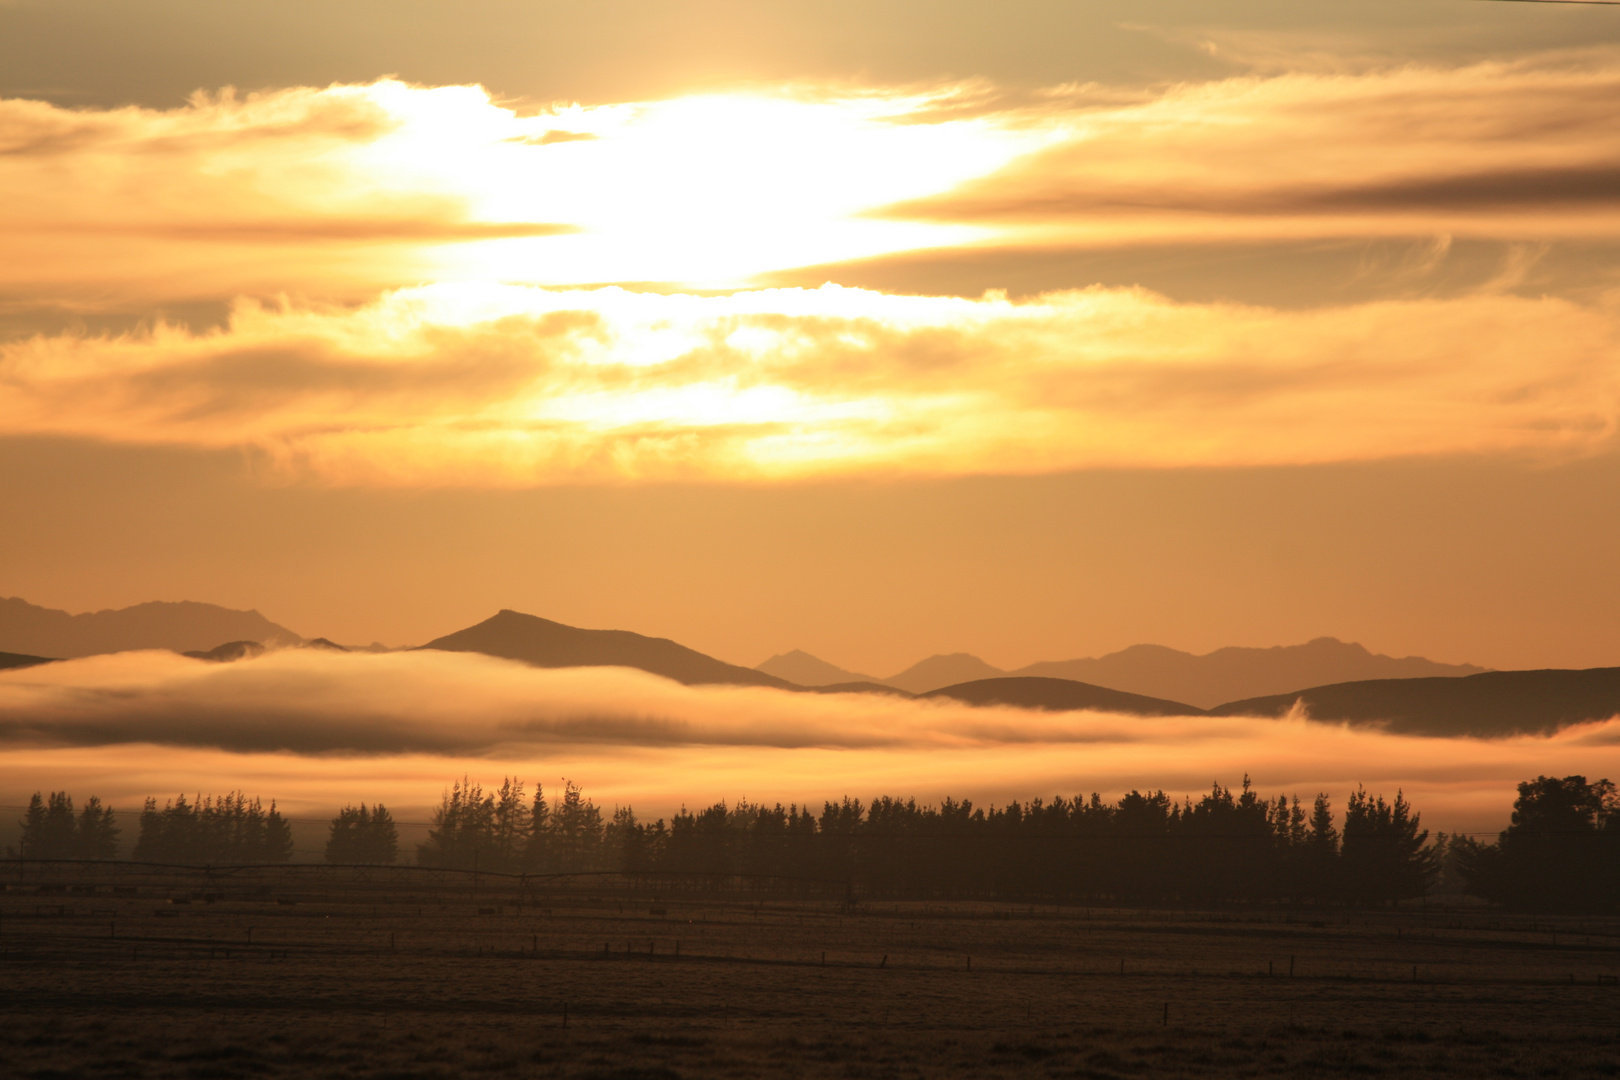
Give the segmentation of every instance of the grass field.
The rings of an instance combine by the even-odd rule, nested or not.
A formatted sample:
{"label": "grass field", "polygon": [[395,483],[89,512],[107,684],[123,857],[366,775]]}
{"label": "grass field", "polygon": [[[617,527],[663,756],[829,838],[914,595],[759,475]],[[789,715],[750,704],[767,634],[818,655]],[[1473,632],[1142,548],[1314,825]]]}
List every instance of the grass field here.
{"label": "grass field", "polygon": [[96,867],[0,864],[0,1077],[508,1076],[679,1077],[779,1075],[812,1077],[1007,1076],[1620,1076],[1620,920],[1527,918],[1474,910],[1345,911],[1323,910],[1149,911],[1024,904],[847,902],[840,888],[818,897],[704,882],[634,882],[618,877],[533,882],[441,872],[299,868],[203,873],[104,864]]}

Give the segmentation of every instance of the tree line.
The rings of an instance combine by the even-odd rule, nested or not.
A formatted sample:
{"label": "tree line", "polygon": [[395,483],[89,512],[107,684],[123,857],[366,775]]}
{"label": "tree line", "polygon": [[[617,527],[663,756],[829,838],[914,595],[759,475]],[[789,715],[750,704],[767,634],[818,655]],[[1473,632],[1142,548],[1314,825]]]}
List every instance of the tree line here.
{"label": "tree line", "polygon": [[880,897],[1005,898],[1138,903],[1265,901],[1391,903],[1425,895],[1439,873],[1442,854],[1400,793],[1392,802],[1359,790],[1348,800],[1341,828],[1326,795],[1318,795],[1308,811],[1298,799],[1260,797],[1246,779],[1238,793],[1218,785],[1196,801],[1134,791],[1111,803],[1096,794],[983,808],[949,798],[936,806],[888,797],[824,803],[819,814],[798,806],[722,803],[651,822],[640,822],[628,806],[605,815],[570,782],[553,802],[540,786],[527,798],[523,780],[510,778],[491,792],[465,778],[446,791],[416,854],[419,865],[511,872],[559,873],[608,870],[636,874],[738,875],[845,882],[863,895]]}
{"label": "tree line", "polygon": [[[948,798],[936,806],[887,796],[824,802],[822,808],[725,802],[645,823],[627,806],[606,814],[569,781],[554,796],[515,777],[490,790],[465,777],[445,791],[414,857],[419,866],[536,874],[611,871],[639,875],[753,876],[844,883],[858,895],[888,898],[979,898],[1109,903],[1288,903],[1384,905],[1429,895],[1441,883],[1513,910],[1606,912],[1620,909],[1620,799],[1612,782],[1575,776],[1521,782],[1509,827],[1491,844],[1463,836],[1430,835],[1401,792],[1392,801],[1358,788],[1337,816],[1329,796],[1266,798],[1246,779],[1237,791],[1216,784],[1197,800],[1133,791],[1112,802],[1094,794],[982,807]],[[140,817],[134,858],[181,863],[286,862],[293,851],[289,829],[277,810],[238,794],[169,802],[161,811],[150,798]],[[119,830],[112,812],[93,797],[77,814],[67,793],[36,794],[20,823],[25,858],[111,858],[117,853]],[[330,823],[324,858],[331,863],[395,863],[400,855],[396,823],[386,806],[346,806]]]}
{"label": "tree line", "polygon": [[[155,799],[148,798],[138,818],[138,836],[131,853],[134,860],[191,865],[289,862],[293,849],[289,825],[272,802],[267,811],[260,800],[237,792],[221,796],[176,797],[159,809]],[[10,852],[25,859],[113,859],[119,856],[121,830],[114,812],[93,795],[76,815],[68,792],[35,793],[20,823],[20,844]]]}

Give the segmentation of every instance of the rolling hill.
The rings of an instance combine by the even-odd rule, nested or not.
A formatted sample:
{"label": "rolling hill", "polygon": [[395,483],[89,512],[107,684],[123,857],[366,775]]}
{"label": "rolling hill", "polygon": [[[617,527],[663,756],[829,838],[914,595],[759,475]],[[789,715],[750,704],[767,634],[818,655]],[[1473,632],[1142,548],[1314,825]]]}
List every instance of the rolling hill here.
{"label": "rolling hill", "polygon": [[919,696],[926,698],[948,698],[978,706],[1001,705],[1056,711],[1077,710],[1095,710],[1149,716],[1171,716],[1202,715],[1204,710],[1176,702],[1123,692],[1072,680],[1041,677],[999,677],[972,681],[938,689]]}
{"label": "rolling hill", "polygon": [[251,640],[270,645],[292,645],[303,641],[299,635],[268,620],[256,611],[240,611],[199,602],[150,602],[123,609],[77,614],[37,606],[18,598],[0,599],[0,650],[31,655],[69,658],[140,649],[167,649],[179,652],[208,651],[224,642]]}
{"label": "rolling hill", "polygon": [[1387,724],[1389,730],[1408,734],[1494,736],[1524,733],[1547,733],[1577,722],[1607,719],[1620,713],[1620,667],[1577,670],[1492,671],[1471,676],[1358,681],[1315,687],[1301,691],[1231,702],[1210,710],[1211,715],[1283,716],[1299,702],[1313,721]]}
{"label": "rolling hill", "polygon": [[1421,657],[1394,658],[1370,652],[1361,645],[1324,637],[1301,645],[1260,648],[1226,647],[1201,656],[1156,645],[1138,645],[1097,658],[1037,663],[1010,673],[1021,676],[1047,676],[1093,683],[1135,693],[1184,701],[1208,709],[1225,702],[1289,693],[1307,688],[1354,681],[1469,676],[1485,670],[1476,666],[1439,664]]}
{"label": "rolling hill", "polygon": [[729,664],[666,639],[649,637],[627,631],[582,629],[510,610],[502,610],[497,615],[466,629],[433,640],[420,648],[477,653],[521,661],[539,667],[614,666],[636,668],[689,685],[718,684],[765,686],[783,689],[802,689],[789,682],[755,669]]}

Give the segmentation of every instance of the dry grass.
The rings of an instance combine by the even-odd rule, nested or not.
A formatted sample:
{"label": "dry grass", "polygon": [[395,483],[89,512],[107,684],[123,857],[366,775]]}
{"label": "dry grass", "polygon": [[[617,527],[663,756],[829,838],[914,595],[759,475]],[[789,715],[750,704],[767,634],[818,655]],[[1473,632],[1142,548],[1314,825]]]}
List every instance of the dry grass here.
{"label": "dry grass", "polygon": [[1532,922],[1477,912],[1147,912],[977,904],[861,904],[662,892],[592,885],[530,897],[520,911],[512,894],[485,883],[370,880],[133,878],[136,895],[115,894],[105,874],[93,892],[41,892],[33,877],[0,895],[0,1077],[456,1077],[473,1075],[649,1078],[778,1075],[811,1077],[1620,1076],[1620,923],[1600,920]]}

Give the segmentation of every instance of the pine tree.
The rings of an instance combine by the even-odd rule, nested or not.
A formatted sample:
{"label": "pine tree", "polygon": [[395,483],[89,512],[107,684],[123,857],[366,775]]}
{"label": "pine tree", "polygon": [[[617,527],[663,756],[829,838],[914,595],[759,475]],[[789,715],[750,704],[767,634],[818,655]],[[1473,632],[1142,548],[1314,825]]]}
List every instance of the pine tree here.
{"label": "pine tree", "polygon": [[79,835],[72,799],[67,792],[51,792],[47,801],[41,843],[42,857],[55,859],[76,858],[79,854]]}
{"label": "pine tree", "polygon": [[417,846],[417,860],[420,865],[469,869],[481,867],[491,844],[496,797],[484,793],[481,786],[465,776],[442,795],[440,808],[435,809],[427,840]]}
{"label": "pine tree", "polygon": [[116,859],[118,855],[120,830],[116,824],[114,811],[103,806],[99,797],[91,796],[87,801],[80,815],[78,825],[78,845],[80,857],[101,860]]}
{"label": "pine tree", "polygon": [[359,808],[344,807],[332,821],[324,853],[325,861],[330,864],[348,864],[361,862],[358,853],[361,830],[369,825],[369,816],[363,803]]}
{"label": "pine tree", "polygon": [[380,803],[370,809],[363,803],[357,807],[345,806],[331,824],[331,832],[325,849],[325,858],[328,863],[363,864],[393,864],[397,858],[397,829],[389,811]]}
{"label": "pine tree", "polygon": [[502,786],[495,795],[491,814],[491,831],[485,867],[492,870],[511,871],[518,869],[523,861],[525,842],[530,832],[530,818],[531,810],[524,797],[524,783],[520,778],[504,777]]}
{"label": "pine tree", "polygon": [[555,868],[555,861],[550,842],[551,817],[549,804],[545,798],[542,784],[537,783],[533,800],[530,809],[528,834],[524,842],[523,863],[528,869],[551,873]]}
{"label": "pine tree", "polygon": [[290,826],[278,811],[276,803],[273,799],[270,809],[264,817],[263,838],[260,858],[264,862],[274,864],[284,864],[290,861],[293,851],[293,841]]}
{"label": "pine tree", "polygon": [[379,803],[373,808],[367,850],[368,862],[384,865],[392,865],[398,860],[398,844],[397,827],[388,809],[383,804]]}
{"label": "pine tree", "polygon": [[1347,892],[1352,899],[1362,902],[1393,902],[1425,895],[1439,870],[1432,853],[1426,849],[1428,830],[1420,830],[1420,815],[1414,813],[1400,791],[1392,805],[1358,787],[1347,805],[1341,856]]}
{"label": "pine tree", "polygon": [[22,858],[45,858],[45,801],[41,792],[35,792],[31,798],[24,817],[20,822],[21,835],[20,842],[20,854]]}

